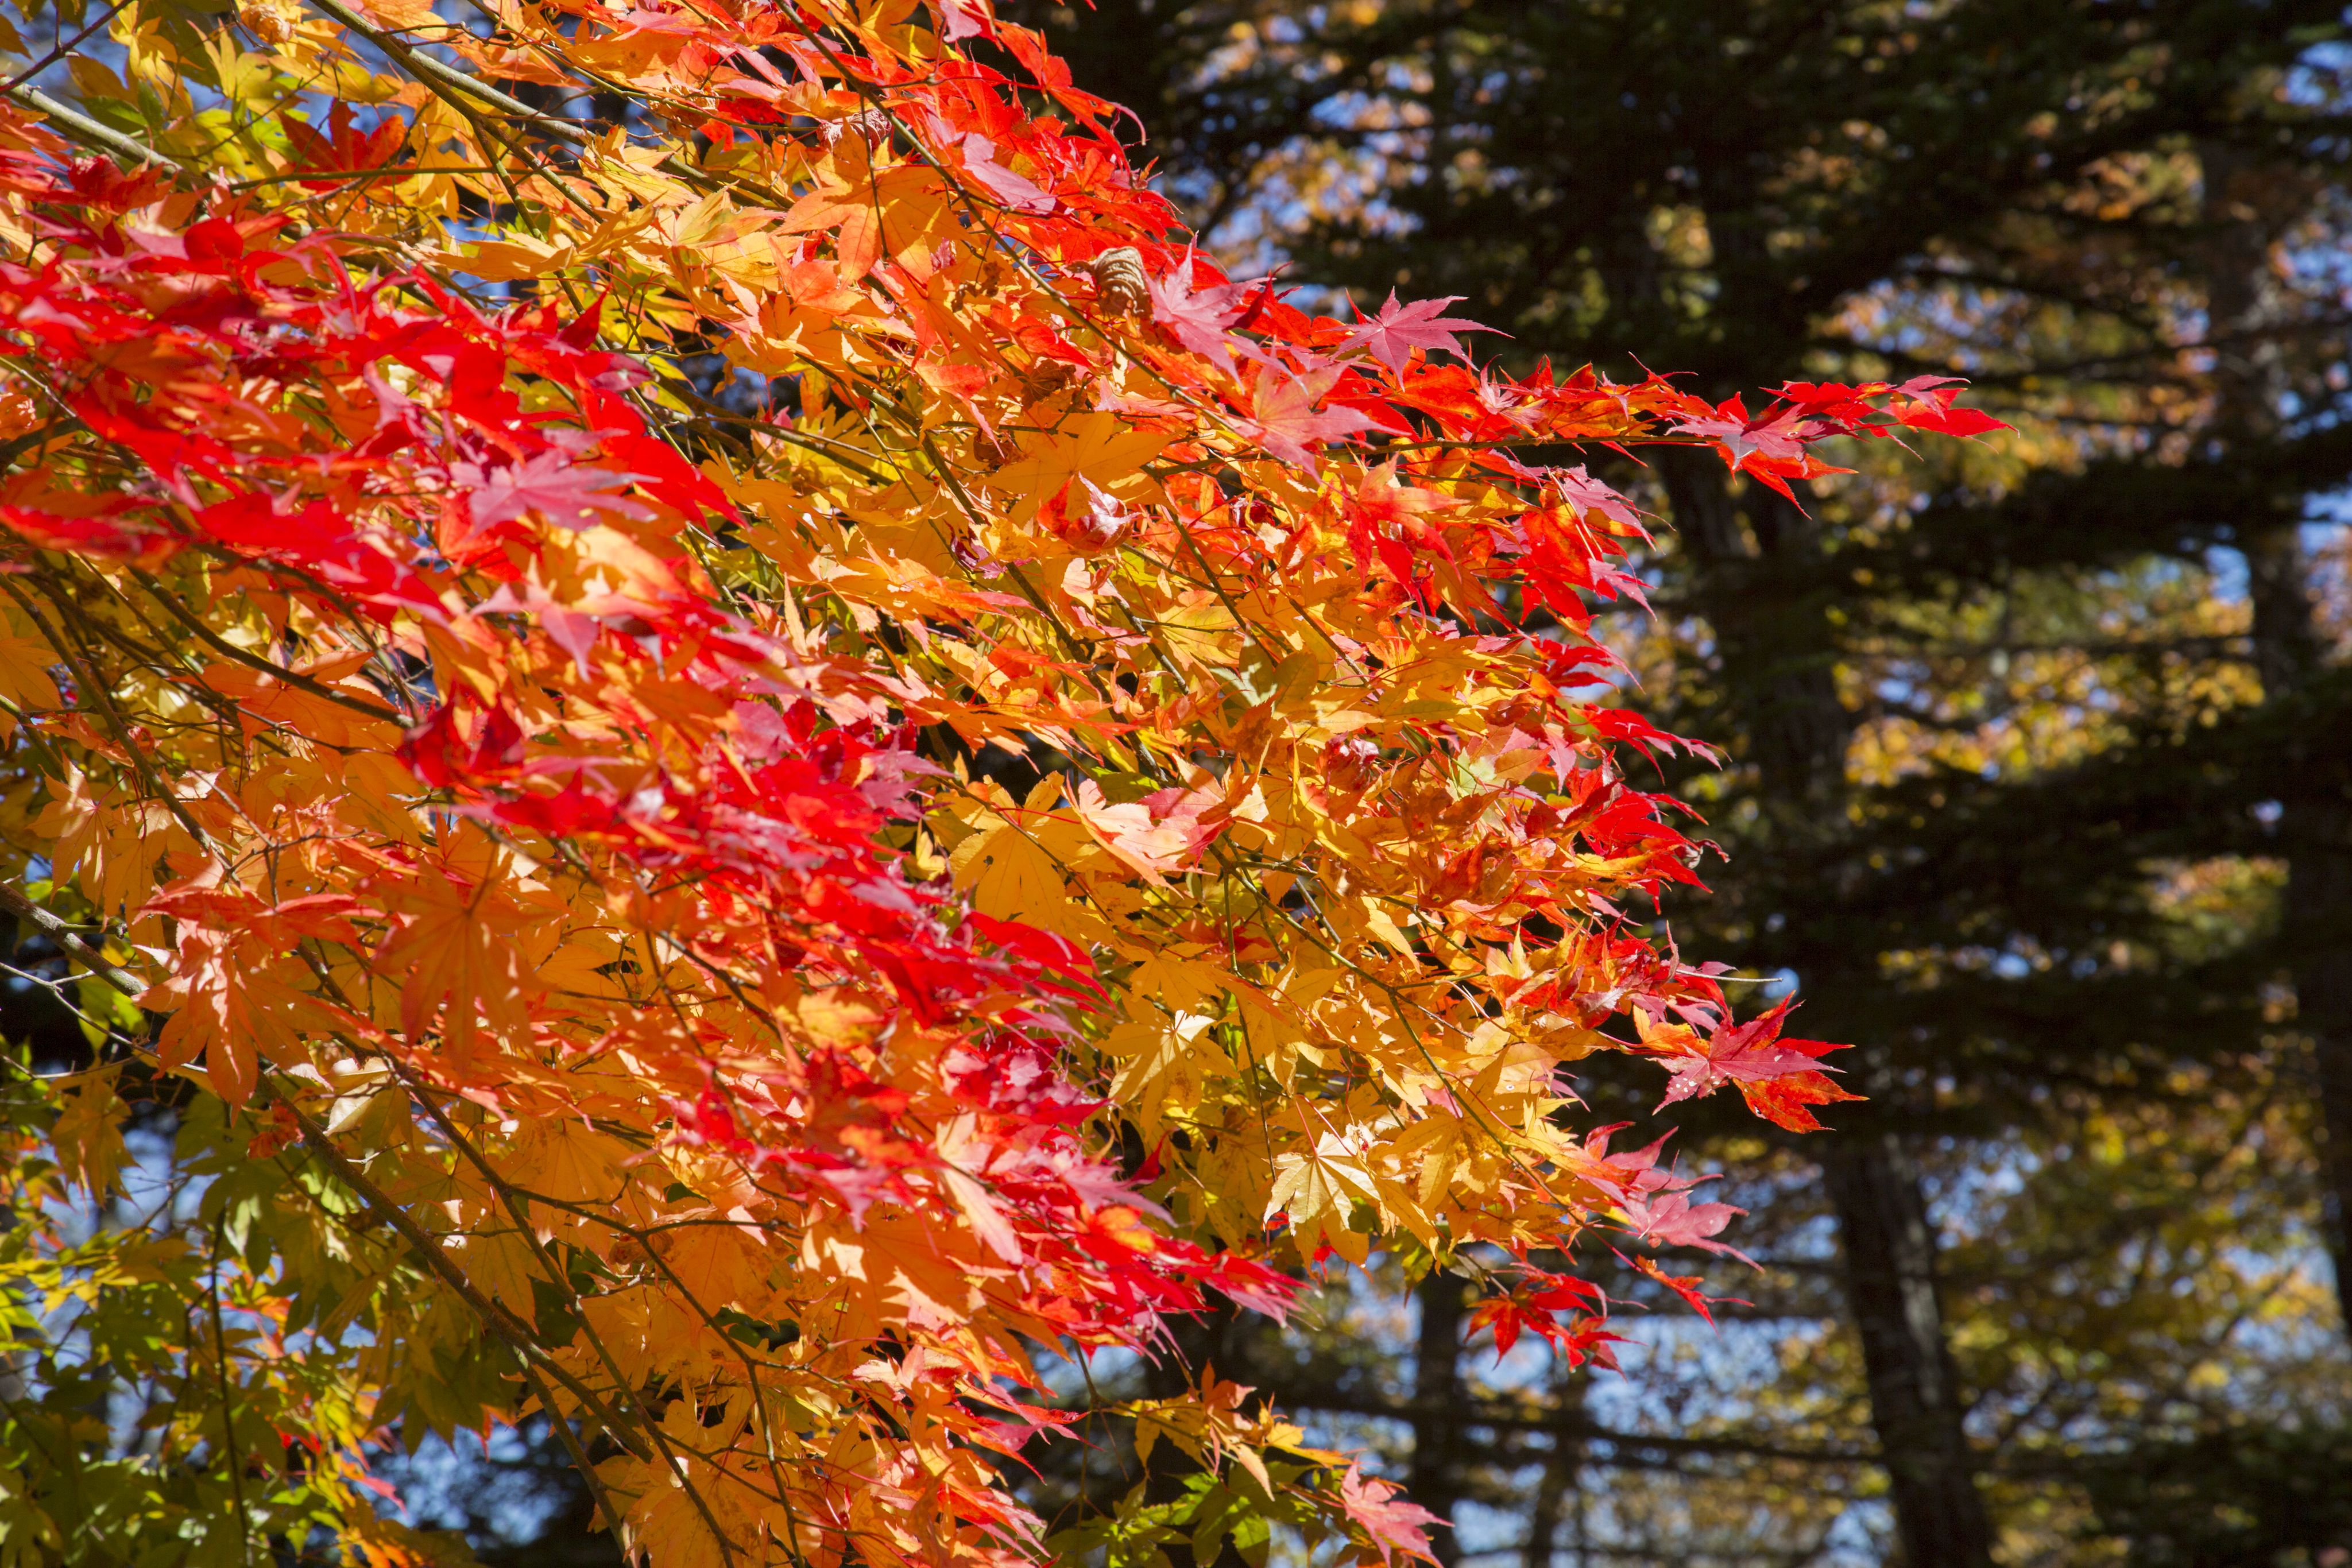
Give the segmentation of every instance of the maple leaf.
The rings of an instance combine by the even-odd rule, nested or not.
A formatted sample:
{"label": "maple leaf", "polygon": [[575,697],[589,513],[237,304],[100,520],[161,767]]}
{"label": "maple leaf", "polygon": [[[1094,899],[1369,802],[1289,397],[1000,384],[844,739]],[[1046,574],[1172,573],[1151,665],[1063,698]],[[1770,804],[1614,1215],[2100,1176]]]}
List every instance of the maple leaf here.
{"label": "maple leaf", "polygon": [[1685,1177],[1659,1165],[1659,1156],[1672,1131],[1638,1150],[1611,1153],[1608,1144],[1623,1124],[1597,1129],[1585,1140],[1584,1152],[1593,1163],[1583,1170],[1588,1178],[1611,1186],[1628,1226],[1639,1239],[1662,1245],[1685,1245],[1753,1262],[1738,1249],[1713,1239],[1731,1220],[1747,1211],[1725,1203],[1694,1203],[1687,1194],[1714,1176]]}
{"label": "maple leaf", "polygon": [[1076,814],[1099,843],[1157,886],[1166,875],[1188,871],[1223,829],[1223,821],[1204,821],[1204,816],[1223,803],[1221,792],[1213,788],[1194,790],[1174,789],[1160,791],[1139,801],[1110,805],[1097,784],[1087,779],[1076,787]]}
{"label": "maple leaf", "polygon": [[1726,1202],[1693,1203],[1685,1190],[1667,1190],[1650,1195],[1632,1197],[1621,1203],[1629,1228],[1638,1239],[1660,1246],[1688,1246],[1732,1257],[1757,1268],[1754,1260],[1738,1249],[1713,1239],[1734,1218],[1748,1212]]}
{"label": "maple leaf", "polygon": [[1004,921],[1018,921],[1055,936],[1084,939],[1099,935],[1101,929],[1084,906],[1071,898],[1062,865],[1038,841],[1035,828],[1026,821],[1006,821],[958,845],[953,865],[958,876],[971,887],[973,903],[980,911]]}
{"label": "maple leaf", "polygon": [[1964,438],[2013,427],[1982,411],[1958,407],[1955,401],[1962,386],[1956,378],[1926,376],[1912,378],[1893,390],[1896,402],[1894,411],[1897,422],[1906,427]]}
{"label": "maple leaf", "polygon": [[1244,422],[1244,428],[1274,455],[1314,474],[1318,466],[1309,445],[1343,439],[1374,423],[1361,410],[1343,405],[1327,408],[1318,406],[1345,371],[1337,366],[1294,376],[1285,376],[1270,372],[1261,375],[1253,392],[1253,419]]}
{"label": "maple leaf", "polygon": [[961,144],[965,171],[982,184],[992,195],[1014,211],[1041,214],[1054,210],[1056,198],[1024,177],[993,160],[995,145],[989,138],[976,133],[966,136]]}
{"label": "maple leaf", "polygon": [[1196,291],[1190,287],[1194,265],[1193,254],[1189,248],[1178,264],[1164,276],[1145,279],[1153,317],[1179,343],[1231,374],[1234,369],[1233,355],[1237,349],[1255,357],[1255,351],[1229,330],[1245,308],[1238,300],[1244,290],[1234,284],[1219,284]]}
{"label": "maple leaf", "polygon": [[994,37],[994,21],[988,0],[932,0],[933,9],[942,22],[941,38],[952,45],[972,37]]}
{"label": "maple leaf", "polygon": [[[1955,378],[1921,375],[1896,386],[1879,382],[1854,386],[1835,383],[1788,382],[1776,390],[1776,395],[1789,402],[1802,417],[1818,423],[1826,430],[1850,434],[1876,434],[1888,419],[1904,427],[1965,438],[2011,427],[1979,410],[1958,408],[1955,402],[1963,384]],[[1875,400],[1886,399],[1883,409]]]}
{"label": "maple leaf", "polygon": [[397,979],[401,1020],[413,1038],[436,1025],[455,1052],[467,1052],[482,1022],[501,1032],[526,1026],[530,985],[513,935],[530,917],[510,897],[502,867],[494,859],[472,876],[456,857],[411,877],[385,878],[378,891],[387,906],[403,913],[400,924],[374,959],[382,973]]}
{"label": "maple leaf", "polygon": [[1075,479],[1084,480],[1094,496],[1130,479],[1170,444],[1168,432],[1138,427],[1132,420],[1106,411],[1089,411],[1068,416],[1053,430],[1024,438],[1020,455],[992,476],[993,486],[1013,498],[1008,516],[1022,522]]}
{"label": "maple leaf", "polygon": [[641,518],[651,515],[645,504],[614,492],[640,477],[578,465],[559,450],[534,455],[519,465],[491,466],[466,461],[451,465],[451,482],[467,491],[467,507],[476,528],[484,529],[535,513],[556,526],[572,528],[591,528],[610,516]]}
{"label": "maple leaf", "polygon": [[1711,1307],[1716,1304],[1750,1305],[1736,1298],[1715,1298],[1705,1293],[1703,1276],[1678,1276],[1668,1273],[1653,1260],[1642,1256],[1628,1257],[1621,1251],[1615,1255],[1628,1266],[1678,1295],[1711,1326],[1714,1322]]}
{"label": "maple leaf", "polygon": [[[1278,1324],[1286,1321],[1303,1289],[1300,1282],[1257,1260],[1226,1251],[1206,1256],[1191,1272],[1192,1278],[1227,1296],[1238,1305],[1269,1318]],[[1161,1243],[1162,1253],[1188,1261],[1200,1249],[1181,1240]]]}
{"label": "maple leaf", "polygon": [[1598,511],[1613,522],[1630,529],[1639,528],[1638,517],[1623,496],[1607,484],[1591,477],[1584,464],[1551,470],[1547,477],[1565,503],[1580,512]]}
{"label": "maple leaf", "polygon": [[1426,1509],[1402,1497],[1394,1483],[1361,1475],[1360,1462],[1351,1462],[1341,1480],[1340,1496],[1346,1516],[1364,1532],[1380,1551],[1382,1563],[1391,1563],[1398,1553],[1433,1563],[1436,1562],[1426,1527],[1450,1524]]}
{"label": "maple leaf", "polygon": [[1444,308],[1463,297],[1449,297],[1400,305],[1393,288],[1378,316],[1355,328],[1342,340],[1341,350],[1362,348],[1393,373],[1402,374],[1412,350],[1443,351],[1466,358],[1456,335],[1464,331],[1496,331],[1474,320],[1443,316]]}
{"label": "maple leaf", "polygon": [[1366,470],[1352,497],[1356,517],[1365,526],[1393,530],[1409,529],[1415,526],[1413,520],[1428,513],[1455,508],[1464,503],[1443,492],[1399,483],[1395,460]]}
{"label": "maple leaf", "polygon": [[251,944],[230,933],[192,925],[181,936],[173,994],[159,995],[158,1002],[176,1003],[157,1041],[158,1057],[167,1071],[201,1059],[215,1094],[231,1105],[244,1105],[257,1086],[262,1061],[285,1061],[299,1054],[299,1032],[304,1020],[320,1016],[297,981],[290,963],[258,961]]}
{"label": "maple leaf", "polygon": [[1326,1245],[1360,1264],[1368,1249],[1368,1238],[1349,1228],[1357,1204],[1377,1205],[1379,1194],[1362,1161],[1361,1136],[1328,1131],[1310,1148],[1285,1154],[1278,1158],[1265,1213],[1267,1223],[1284,1216],[1293,1232],[1321,1236]]}
{"label": "maple leaf", "polygon": [[1566,1347],[1582,1331],[1560,1323],[1558,1314],[1563,1312],[1597,1316],[1606,1312],[1608,1299],[1600,1288],[1580,1279],[1528,1269],[1522,1281],[1505,1295],[1486,1298],[1474,1309],[1466,1327],[1471,1334],[1488,1328],[1494,1333],[1497,1362],[1512,1349],[1523,1330],[1531,1329],[1546,1341]]}
{"label": "maple leaf", "polygon": [[[349,104],[338,101],[331,109],[328,131],[323,135],[303,120],[289,116],[282,122],[304,168],[339,174],[368,172],[383,168],[409,135],[410,124],[397,116],[386,115],[365,133],[353,130]],[[331,191],[342,182],[328,178],[302,182],[311,191]]]}
{"label": "maple leaf", "polygon": [[1778,1033],[1791,1003],[1784,1001],[1743,1026],[1724,1021],[1703,1038],[1684,1026],[1654,1025],[1646,1010],[1634,1014],[1643,1052],[1665,1060],[1672,1072],[1662,1106],[1708,1093],[1726,1083],[1735,1084],[1753,1109],[1792,1132],[1818,1130],[1819,1123],[1805,1107],[1862,1098],[1831,1084],[1817,1059],[1828,1051],[1846,1048],[1824,1042],[1783,1039]]}
{"label": "maple leaf", "polygon": [[1723,405],[1722,411],[1710,416],[1677,419],[1671,427],[1678,432],[1697,435],[1716,444],[1734,471],[1744,470],[1757,457],[1783,462],[1802,461],[1806,442],[1799,426],[1800,412],[1792,407],[1769,412],[1760,419],[1748,419],[1738,397],[1732,398]]}

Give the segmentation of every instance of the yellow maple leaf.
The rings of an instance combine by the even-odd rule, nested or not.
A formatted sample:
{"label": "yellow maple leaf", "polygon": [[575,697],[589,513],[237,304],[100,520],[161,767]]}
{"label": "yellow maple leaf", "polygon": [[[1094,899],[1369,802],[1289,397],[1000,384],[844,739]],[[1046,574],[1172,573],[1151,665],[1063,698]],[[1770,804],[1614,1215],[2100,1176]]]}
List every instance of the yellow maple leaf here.
{"label": "yellow maple leaf", "polygon": [[1135,428],[1130,419],[1111,412],[1091,411],[1073,416],[1053,432],[1028,436],[1021,444],[1022,456],[998,470],[990,484],[1009,499],[1008,520],[1016,526],[1028,520],[1041,504],[1074,480],[1086,479],[1110,492],[1137,476],[1143,465],[1166,446],[1171,437],[1161,432]]}

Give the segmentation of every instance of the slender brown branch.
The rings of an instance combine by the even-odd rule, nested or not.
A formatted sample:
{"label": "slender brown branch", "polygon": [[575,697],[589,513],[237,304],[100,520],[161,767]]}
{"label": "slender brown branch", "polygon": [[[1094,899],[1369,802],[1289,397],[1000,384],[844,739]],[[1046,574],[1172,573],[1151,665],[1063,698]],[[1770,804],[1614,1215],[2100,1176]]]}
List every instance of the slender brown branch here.
{"label": "slender brown branch", "polygon": [[15,888],[0,883],[0,909],[23,921],[27,921],[126,997],[138,998],[148,989],[147,984],[109,962],[100,952],[88,944],[63,918],[32,902]]}
{"label": "slender brown branch", "polygon": [[177,172],[184,172],[184,166],[128,136],[83,115],[29,85],[5,88],[5,95],[47,118],[68,138],[135,162],[156,163]]}
{"label": "slender brown branch", "polygon": [[230,643],[201,622],[179,600],[149,574],[133,567],[131,574],[167,612],[213,651],[267,674],[287,685],[339,705],[370,717],[396,724],[405,724],[405,717],[393,709],[340,691]]}
{"label": "slender brown branch", "polygon": [[556,1405],[550,1389],[535,1368],[526,1363],[521,1370],[523,1377],[548,1416],[549,1422],[584,1482],[615,1542],[625,1544],[623,1530],[623,1515],[611,1498],[569,1421]]}
{"label": "slender brown branch", "polygon": [[651,1458],[643,1439],[614,1414],[600,1396],[551,1358],[537,1341],[536,1332],[503,1307],[483,1296],[429,1234],[404,1209],[367,1178],[334,1144],[323,1125],[281,1092],[274,1097],[297,1121],[312,1153],[380,1218],[405,1239],[422,1264],[457,1295],[520,1358],[536,1361],[585,1407],[614,1439],[641,1461]]}
{"label": "slender brown branch", "polygon": [[390,1062],[392,1070],[452,1145],[471,1165],[499,1198],[551,1282],[575,1311],[594,1354],[613,1375],[619,1392],[633,1405],[672,1473],[719,1543],[722,1560],[731,1564],[735,1559],[732,1547],[701,1492],[692,1482],[653,1416],[622,1375],[616,1363],[596,1333],[565,1271],[560,1269],[539,1238],[527,1206],[450,1120],[441,1107],[395,1062]]}

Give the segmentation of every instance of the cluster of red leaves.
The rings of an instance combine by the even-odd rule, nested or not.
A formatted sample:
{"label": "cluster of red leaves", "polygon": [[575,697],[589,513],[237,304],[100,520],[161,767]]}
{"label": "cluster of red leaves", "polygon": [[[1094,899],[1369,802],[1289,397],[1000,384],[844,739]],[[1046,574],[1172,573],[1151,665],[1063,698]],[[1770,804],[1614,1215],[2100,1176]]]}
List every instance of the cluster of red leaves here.
{"label": "cluster of red leaves", "polygon": [[[729,517],[732,506],[623,399],[646,375],[635,361],[596,348],[597,319],[532,307],[486,316],[420,276],[356,278],[331,240],[282,238],[283,218],[205,218],[179,231],[150,227],[160,185],[90,161],[13,170],[50,253],[37,267],[0,262],[0,310],[23,334],[0,352],[38,368],[69,413],[127,460],[119,489],[27,479],[10,485],[0,518],[33,546],[153,572],[193,556],[212,579],[282,600],[294,622],[351,637],[306,667],[318,693],[407,727],[395,755],[464,817],[570,848],[609,890],[637,890],[643,907],[613,913],[650,926],[713,976],[790,975],[856,987],[947,1041],[924,1088],[876,1082],[856,1046],[816,1040],[749,1067],[723,1037],[614,1027],[682,1144],[731,1155],[788,1201],[838,1209],[853,1224],[877,1200],[962,1214],[1022,1281],[1008,1308],[1041,1338],[1149,1348],[1161,1313],[1199,1312],[1204,1283],[1277,1314],[1296,1287],[1266,1267],[1148,1226],[1115,1170],[1080,1146],[1076,1126],[1093,1108],[1057,1071],[1058,999],[1094,994],[1083,956],[1056,936],[961,909],[945,883],[915,882],[875,838],[935,768],[887,719],[892,683],[866,665],[811,654],[783,628],[729,612],[686,553],[662,547],[684,517]],[[422,846],[331,845],[354,894],[271,900],[218,890],[220,865],[159,893],[142,912],[182,923],[179,1007],[162,1043],[166,1069],[202,1060],[215,1091],[241,1104],[268,1068],[300,1062],[288,1024],[341,1030],[436,1090],[484,1096],[475,1036],[516,1023],[529,988],[463,921],[496,892],[497,872]],[[309,936],[356,941],[354,922],[380,923],[374,956],[399,985],[401,1029],[349,1007],[257,990],[257,972]],[[560,737],[529,734],[518,716],[545,707],[550,646],[597,700],[572,705]],[[638,530],[590,564],[552,561],[543,544],[617,519]],[[419,688],[445,639],[467,681],[438,694]],[[1002,1503],[979,1492],[961,1499],[968,1521],[1003,1522]],[[317,727],[318,716],[261,706],[254,724]],[[593,1114],[610,1108],[562,1090],[542,1110]],[[527,409],[522,387],[561,388],[561,413]],[[326,422],[288,416],[289,392],[326,405]],[[376,685],[333,681],[373,654]],[[577,1046],[583,1070],[615,1040]],[[400,389],[439,388],[429,406]],[[936,1131],[963,1119],[952,1149]]]}

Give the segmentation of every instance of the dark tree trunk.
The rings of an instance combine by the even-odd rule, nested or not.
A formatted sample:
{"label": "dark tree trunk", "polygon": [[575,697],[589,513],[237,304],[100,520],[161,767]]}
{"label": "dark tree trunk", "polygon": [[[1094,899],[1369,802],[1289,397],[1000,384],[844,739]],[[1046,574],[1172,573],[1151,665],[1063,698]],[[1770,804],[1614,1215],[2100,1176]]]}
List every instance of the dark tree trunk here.
{"label": "dark tree trunk", "polygon": [[[2352,1333],[2352,804],[2334,768],[2315,765],[2345,744],[2342,736],[2295,724],[2287,762],[2294,783],[2279,804],[2278,841],[2290,871],[2284,903],[2284,954],[2294,981],[2297,1029],[2310,1042],[2321,1113],[2320,1154],[2324,1231],[2334,1262],[2340,1318]],[[2232,148],[2209,142],[2200,147],[2203,210],[2211,226],[2206,251],[2209,330],[2221,346],[2215,354],[2216,423],[2221,437],[2256,448],[2277,436],[2283,390],[2264,289],[2282,213],[2299,210],[2294,186]],[[2266,703],[2294,707],[2327,672],[2325,642],[2316,614],[2311,561],[2301,541],[2305,496],[2284,487],[2234,525],[2246,563],[2254,658]]]}
{"label": "dark tree trunk", "polygon": [[1981,1568],[1990,1562],[1990,1525],[1973,1479],[1973,1464],[1960,1421],[1962,1405],[1945,1337],[1936,1275],[1936,1239],[1926,1210],[1919,1178],[1893,1134],[1837,1136],[1822,1161],[1824,1179],[1839,1225],[1850,1307],[1860,1335],[1873,1413],[1907,1568]]}
{"label": "dark tree trunk", "polygon": [[1584,1420],[1585,1375],[1554,1362],[1551,1393],[1560,1419],[1553,1429],[1536,1494],[1523,1558],[1523,1568],[1550,1568],[1559,1552],[1556,1537],[1570,1503],[1574,1503],[1573,1559],[1578,1568],[1584,1568],[1586,1545],[1580,1481],[1587,1444],[1571,1430]]}
{"label": "dark tree trunk", "polygon": [[[1416,1289],[1419,1314],[1412,1407],[1413,1445],[1409,1490],[1413,1500],[1445,1521],[1453,1521],[1462,1490],[1459,1425],[1463,1392],[1459,1373],[1459,1356],[1465,1307],[1464,1281],[1436,1269]],[[1454,1529],[1433,1529],[1431,1541],[1442,1568],[1454,1568],[1461,1551]]]}
{"label": "dark tree trunk", "polygon": [[2326,1217],[2341,1320],[2352,1332],[2352,803],[2338,798],[2299,802],[2281,817],[2290,866],[2284,909],[2295,982],[2298,1027],[2312,1045],[2324,1125],[2322,1145]]}
{"label": "dark tree trunk", "polygon": [[[1846,966],[1835,934],[1812,930],[1832,917],[1845,893],[1826,872],[1846,817],[1846,754],[1854,726],[1835,688],[1836,633],[1805,581],[1818,549],[1813,525],[1798,507],[1755,485],[1736,500],[1717,463],[1670,454],[1662,464],[1679,538],[1702,563],[1704,590],[1749,762],[1756,768],[1766,838],[1745,852],[1771,858],[1789,930],[1780,948],[1829,1017],[1807,1019],[1841,1039],[1833,1021],[1838,988],[1874,983],[1867,971]],[[1936,1239],[1916,1172],[1895,1134],[1884,1129],[1884,1103],[1900,1090],[1878,1041],[1859,1039],[1853,1073],[1879,1107],[1856,1109],[1864,1129],[1815,1134],[1844,1257],[1849,1311],[1863,1346],[1873,1421],[1909,1568],[1989,1568],[1990,1531],[1963,1424],[1966,1410],[1948,1349],[1936,1285]]]}
{"label": "dark tree trunk", "polygon": [[[2320,1145],[2324,1231],[2333,1259],[2340,1320],[2352,1333],[2352,810],[2336,768],[2320,766],[2319,749],[2343,746],[2343,737],[2298,727],[2288,759],[2294,782],[2281,806],[2276,833],[2290,872],[2284,899],[2282,951],[2294,981],[2297,1030],[2309,1040],[2321,1113]],[[2305,556],[2292,514],[2250,536],[2246,544],[2256,659],[2267,702],[2294,705],[2325,670]]]}

